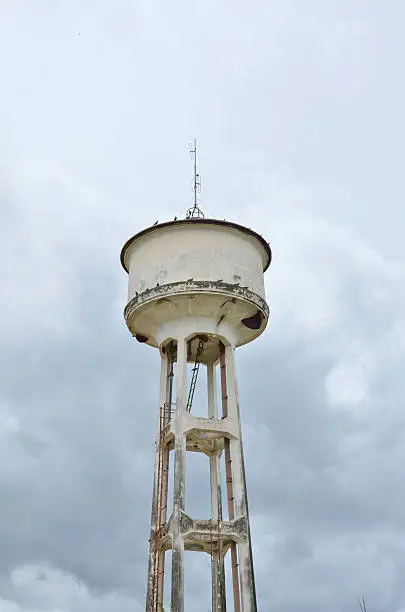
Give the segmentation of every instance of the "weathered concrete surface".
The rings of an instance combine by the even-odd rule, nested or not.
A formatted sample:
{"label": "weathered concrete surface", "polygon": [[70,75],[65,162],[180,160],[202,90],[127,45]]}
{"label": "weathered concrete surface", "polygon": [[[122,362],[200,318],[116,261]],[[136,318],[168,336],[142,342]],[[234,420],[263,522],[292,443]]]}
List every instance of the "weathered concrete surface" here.
{"label": "weathered concrete surface", "polygon": [[271,253],[267,244],[261,237],[250,230],[233,224],[206,220],[202,223],[186,222],[164,224],[135,236],[123,247],[122,262],[129,274],[128,293],[128,303],[124,314],[130,332],[141,341],[156,347],[160,344],[158,332],[162,325],[175,319],[183,321],[190,316],[213,317],[219,330],[212,331],[221,335],[223,323],[230,325],[236,338],[233,343],[237,346],[250,342],[264,331],[269,315],[265,297],[263,270],[270,263]]}
{"label": "weathered concrete surface", "polygon": [[185,508],[185,489],[186,437],[184,433],[183,419],[185,414],[187,374],[186,370],[187,364],[187,350],[185,338],[178,338],[177,343],[177,368],[176,391],[176,412],[173,420],[175,437],[174,460],[173,510],[172,519],[172,573],[171,596],[171,612],[184,612],[184,540],[182,532],[181,523]]}
{"label": "weathered concrete surface", "polygon": [[129,300],[134,294],[156,285],[190,279],[203,280],[215,280],[222,279],[228,283],[239,283],[264,297],[263,271],[270,263],[271,254],[268,244],[257,234],[246,228],[230,223],[225,223],[214,220],[203,220],[202,222],[184,221],[159,225],[134,236],[123,248],[121,262],[129,274]]}
{"label": "weathered concrete surface", "polygon": [[[156,558],[158,563],[159,587],[158,603],[163,603],[164,552],[172,548],[171,606],[172,612],[184,612],[184,550],[190,550],[208,553],[212,559],[212,608],[217,612],[224,612],[226,608],[224,557],[231,550],[234,577],[238,576],[234,589],[237,599],[235,609],[244,612],[255,612],[257,608],[254,580],[247,501],[234,356],[234,347],[224,346],[221,362],[223,417],[218,417],[215,365],[209,365],[207,372],[208,385],[207,392],[208,415],[205,419],[185,412],[187,343],[184,337],[179,342],[177,352],[176,410],[170,421],[165,416],[160,442],[164,454],[172,449],[174,453],[173,511],[168,521],[166,514],[167,501],[158,521],[156,505],[159,494],[158,473],[155,467],[155,481],[153,497],[149,565],[147,612],[157,609],[152,607],[154,586],[153,577],[156,572]],[[193,518],[187,515],[185,507],[185,466],[187,449],[209,455],[211,488],[211,519]],[[228,464],[227,468],[229,520],[223,520],[220,466],[220,455],[224,449]],[[170,376],[167,357],[162,352],[161,400],[165,406],[170,395],[168,388],[174,382]],[[163,477],[163,502],[168,491]]]}
{"label": "weathered concrete surface", "polygon": [[[137,292],[135,296],[130,299],[124,311],[124,317],[129,318],[132,312],[146,303],[155,300],[162,300],[183,294],[196,294],[201,293],[220,294],[227,299],[240,299],[249,302],[263,312],[264,316],[268,316],[269,312],[268,306],[262,297],[245,286],[240,286],[239,283],[227,283],[221,280],[214,281],[200,280],[188,280],[156,285],[146,289],[140,293]],[[222,304],[223,309],[227,304],[224,300]]]}
{"label": "weathered concrete surface", "polygon": [[[211,511],[211,520],[214,525],[218,534],[217,551],[213,550],[213,542],[210,549],[211,561],[212,601],[212,612],[226,612],[226,593],[225,570],[224,560],[226,552],[221,536],[222,532],[222,523],[223,519],[222,500],[220,458],[219,456],[225,441],[221,440],[220,452],[215,452],[212,450],[209,456],[210,466]],[[218,400],[216,370],[214,363],[207,364],[207,387],[208,409],[208,418],[212,421],[218,421]],[[198,432],[201,436],[202,430],[198,428]],[[218,344],[218,354],[220,352]]]}
{"label": "weathered concrete surface", "polygon": [[[231,222],[209,219],[191,219],[159,224],[141,231],[123,245],[121,263],[129,275],[128,302],[125,312],[127,326],[138,341],[156,347],[162,347],[169,341],[177,342],[176,410],[172,420],[163,424],[156,455],[152,508],[146,612],[157,612],[163,603],[164,567],[164,551],[172,547],[171,612],[184,612],[184,548],[209,552],[212,558],[213,611],[222,612],[226,610],[225,578],[223,560],[227,550],[231,549],[235,601],[234,612],[255,612],[257,608],[255,591],[244,463],[233,349],[257,338],[265,329],[269,316],[269,309],[266,303],[263,273],[271,263],[271,248],[261,236],[250,229]],[[211,519],[195,520],[187,516],[185,505],[185,471],[187,451],[202,452],[209,456],[211,485]],[[208,413],[206,419],[197,418],[185,412],[187,360],[192,361],[195,349],[186,341],[202,334],[208,338],[202,361],[208,368]],[[170,385],[174,378],[168,377],[167,360],[162,349],[162,369],[159,407],[166,405],[172,409]],[[216,396],[214,364],[218,362],[224,344],[226,348],[221,358],[224,384],[221,392],[225,411],[219,418]],[[173,490],[173,506],[171,517],[167,521],[168,457],[172,451],[174,459]],[[220,462],[225,456],[229,521],[223,521]]]}
{"label": "weathered concrete surface", "polygon": [[[229,548],[232,542],[239,543],[243,543],[248,541],[248,532],[247,517],[242,517],[229,521],[222,520],[219,524],[217,520],[192,519],[183,511],[180,516],[180,532],[184,541],[184,550],[205,552],[209,554],[213,553],[218,554],[223,546],[222,554],[224,555]],[[172,548],[173,536],[178,519],[173,514],[169,519],[163,530],[160,545],[164,550],[168,550]]]}
{"label": "weathered concrete surface", "polygon": [[[167,461],[156,462],[152,510],[150,555],[149,562],[147,612],[155,612],[160,608],[150,607],[156,588],[156,569],[158,576],[158,605],[163,604],[164,566],[165,551],[172,549],[171,588],[171,612],[184,612],[184,550],[206,552],[212,558],[212,609],[218,612],[224,612],[226,608],[224,558],[226,554],[231,554],[235,608],[236,612],[256,612],[257,608],[254,579],[240,421],[233,344],[223,336],[209,336],[218,342],[221,370],[222,418],[218,414],[216,380],[216,367],[214,363],[207,363],[207,417],[197,417],[186,411],[187,378],[188,340],[196,334],[212,334],[212,318],[191,316],[165,323],[164,332],[166,339],[177,343],[176,360],[176,404],[172,407],[169,386],[173,384],[173,377],[169,377],[168,358],[170,351],[161,351],[162,363],[160,402],[173,418],[165,417],[160,432],[160,454],[164,459],[169,452],[173,452],[174,465],[173,482],[173,508],[167,521]],[[187,451],[202,452],[209,457],[211,488],[211,518],[189,517],[185,506],[185,479]],[[225,457],[229,520],[223,520],[220,463]],[[155,507],[159,499],[159,514]],[[236,337],[230,332],[233,342]]]}
{"label": "weathered concrete surface", "polygon": [[[265,329],[269,316],[269,309],[264,299],[259,294],[255,293],[245,286],[227,283],[220,279],[215,281],[199,280],[186,280],[149,287],[143,291],[135,294],[129,301],[124,311],[125,320],[129,329],[134,336],[142,337],[142,341],[155,347],[159,345],[158,332],[163,324],[178,320],[184,323],[184,318],[188,316],[203,317],[212,317],[215,322],[215,326],[210,333],[220,333],[217,328],[222,328],[224,324],[228,324],[236,335],[235,344],[239,346],[251,341],[260,335]],[[243,323],[260,313],[260,325],[256,328]]]}
{"label": "weathered concrete surface", "polygon": [[241,600],[243,612],[257,612],[257,604],[254,574],[248,510],[246,479],[245,473],[238,393],[235,360],[235,351],[233,346],[227,346],[225,350],[226,362],[229,380],[228,387],[228,407],[230,416],[232,416],[238,424],[239,434],[237,440],[230,440],[232,459],[232,468],[235,485],[235,505],[236,517],[241,516],[246,517],[247,538],[245,541],[238,544],[238,549],[239,571],[241,590]]}

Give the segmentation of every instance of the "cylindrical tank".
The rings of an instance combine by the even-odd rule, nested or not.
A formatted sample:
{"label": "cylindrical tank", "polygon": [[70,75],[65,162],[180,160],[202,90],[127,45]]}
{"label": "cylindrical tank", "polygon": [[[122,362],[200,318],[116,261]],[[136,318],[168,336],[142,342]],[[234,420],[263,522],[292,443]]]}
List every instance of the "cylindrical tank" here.
{"label": "cylindrical tank", "polygon": [[236,347],[249,342],[261,334],[266,327],[269,311],[265,298],[264,280],[263,273],[271,263],[271,250],[269,244],[258,234],[250,229],[231,222],[212,219],[193,218],[163,223],[149,227],[129,239],[121,251],[121,263],[129,275],[128,303],[124,312],[127,325],[132,334],[140,341],[158,347],[166,336],[165,328],[192,322],[193,331],[221,335],[224,328]]}

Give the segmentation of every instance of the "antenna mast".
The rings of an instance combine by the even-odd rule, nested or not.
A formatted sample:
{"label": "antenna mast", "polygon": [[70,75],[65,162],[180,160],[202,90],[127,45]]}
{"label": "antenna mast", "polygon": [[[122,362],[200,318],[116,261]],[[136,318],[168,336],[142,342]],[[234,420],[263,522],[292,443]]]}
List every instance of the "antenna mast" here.
{"label": "antenna mast", "polygon": [[204,218],[204,214],[198,205],[198,194],[201,190],[201,178],[197,170],[197,148],[196,139],[194,139],[192,144],[190,147],[190,153],[194,163],[193,189],[194,195],[194,203],[192,207],[187,210],[186,219],[194,218]]}

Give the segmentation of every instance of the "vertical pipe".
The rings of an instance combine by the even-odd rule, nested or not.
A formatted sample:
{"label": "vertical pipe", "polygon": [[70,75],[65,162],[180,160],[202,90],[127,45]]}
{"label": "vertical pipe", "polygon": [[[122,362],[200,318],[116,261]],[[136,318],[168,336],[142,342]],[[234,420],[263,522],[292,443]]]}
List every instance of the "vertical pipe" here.
{"label": "vertical pipe", "polygon": [[175,444],[174,451],[174,475],[173,498],[172,573],[171,598],[171,612],[184,612],[184,541],[181,532],[181,518],[185,508],[185,472],[186,450],[186,438],[183,425],[185,406],[187,375],[187,361],[186,342],[185,338],[179,338],[177,348],[176,406],[176,413],[174,419]]}
{"label": "vertical pipe", "polygon": [[[225,466],[229,520],[233,520],[235,516],[234,497],[232,475],[232,462],[230,448],[230,442],[228,438],[224,438]],[[239,578],[238,571],[238,558],[236,545],[233,541],[231,545],[231,556],[234,608],[235,612],[241,612],[241,606]],[[225,418],[228,416],[228,396],[226,362],[224,345],[220,342],[220,369],[221,387],[222,409],[222,417]]]}
{"label": "vertical pipe", "polygon": [[164,561],[165,553],[161,548],[161,533],[164,522],[163,514],[163,510],[165,491],[165,482],[166,474],[165,470],[167,450],[164,444],[164,435],[165,407],[163,404],[160,410],[159,450],[158,453],[159,458],[158,469],[158,477],[159,481],[158,494],[157,526],[156,531],[156,543],[155,562],[156,564],[154,580],[156,581],[155,592],[154,610],[159,610],[159,603],[163,601],[164,579]]}
{"label": "vertical pipe", "polygon": [[[212,522],[217,522],[218,547],[218,551],[211,552],[212,572],[212,612],[226,612],[225,572],[224,563],[224,558],[222,552],[221,530],[222,514],[222,503],[221,480],[219,458],[218,454],[213,454],[209,456],[210,464],[211,509]],[[216,373],[215,364],[208,364],[207,368],[208,414],[209,418],[218,419]]]}
{"label": "vertical pipe", "polygon": [[216,373],[215,368],[215,364],[207,364],[207,384],[208,406],[208,414],[209,418],[218,418],[217,394]]}
{"label": "vertical pipe", "polygon": [[156,591],[155,578],[156,574],[159,570],[155,565],[159,563],[157,551],[158,543],[157,533],[158,525],[158,506],[161,482],[160,484],[159,472],[160,458],[159,460],[160,427],[161,411],[164,404],[166,395],[167,373],[167,359],[165,355],[161,353],[161,367],[160,382],[159,405],[155,460],[152,502],[150,540],[148,566],[148,575],[146,605],[146,612],[150,612],[154,609],[156,601]]}
{"label": "vertical pipe", "polygon": [[257,612],[257,606],[252,553],[247,495],[246,479],[244,465],[243,449],[236,373],[234,347],[228,346],[225,350],[225,357],[228,374],[228,407],[230,416],[238,423],[239,439],[231,441],[232,470],[233,474],[235,497],[235,504],[236,518],[246,516],[248,540],[238,544],[239,570],[241,590],[242,608],[243,612]]}

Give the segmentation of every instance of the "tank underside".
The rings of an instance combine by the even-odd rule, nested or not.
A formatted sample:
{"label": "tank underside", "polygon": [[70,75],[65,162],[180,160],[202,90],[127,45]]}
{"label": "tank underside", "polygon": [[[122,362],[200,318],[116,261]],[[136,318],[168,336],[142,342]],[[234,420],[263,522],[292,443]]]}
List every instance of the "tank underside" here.
{"label": "tank underside", "polygon": [[[188,317],[209,319],[215,322],[209,329],[213,334],[221,335],[221,327],[225,325],[232,330],[236,346],[240,346],[253,340],[263,332],[267,324],[269,313],[269,309],[264,299],[251,291],[246,287],[241,287],[237,283],[233,285],[220,281],[191,281],[160,285],[136,295],[127,305],[124,312],[127,325],[131,333],[140,341],[158,348],[161,340],[159,332],[163,326],[177,320],[183,320]],[[195,333],[206,332],[207,328],[196,329]]]}

